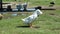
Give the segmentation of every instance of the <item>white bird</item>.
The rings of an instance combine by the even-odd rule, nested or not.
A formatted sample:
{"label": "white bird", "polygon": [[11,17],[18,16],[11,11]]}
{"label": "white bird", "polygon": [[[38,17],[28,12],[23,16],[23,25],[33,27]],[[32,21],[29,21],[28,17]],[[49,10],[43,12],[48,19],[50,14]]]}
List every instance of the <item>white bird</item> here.
{"label": "white bird", "polygon": [[35,11],[33,11],[35,12],[31,15],[21,20],[25,23],[27,24],[31,24],[29,25],[32,26],[32,21],[33,21],[41,14],[43,13],[38,9]]}

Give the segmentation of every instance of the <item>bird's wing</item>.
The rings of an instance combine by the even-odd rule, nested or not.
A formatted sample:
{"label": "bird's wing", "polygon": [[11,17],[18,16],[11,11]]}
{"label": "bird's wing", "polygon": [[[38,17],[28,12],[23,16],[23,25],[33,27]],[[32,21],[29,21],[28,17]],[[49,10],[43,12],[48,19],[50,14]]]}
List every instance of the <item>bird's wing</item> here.
{"label": "bird's wing", "polygon": [[25,18],[21,20],[23,21],[26,22],[31,22],[32,19],[33,21],[33,15],[31,15]]}
{"label": "bird's wing", "polygon": [[24,20],[22,21],[29,20],[30,19],[32,15],[31,15],[25,18],[21,20]]}

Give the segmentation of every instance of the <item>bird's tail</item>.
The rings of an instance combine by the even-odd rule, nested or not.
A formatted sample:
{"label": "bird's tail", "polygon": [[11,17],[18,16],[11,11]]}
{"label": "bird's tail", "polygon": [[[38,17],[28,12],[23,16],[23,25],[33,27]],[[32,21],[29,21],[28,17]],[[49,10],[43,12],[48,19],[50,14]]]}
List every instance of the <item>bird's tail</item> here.
{"label": "bird's tail", "polygon": [[25,19],[22,19],[22,21],[25,21]]}

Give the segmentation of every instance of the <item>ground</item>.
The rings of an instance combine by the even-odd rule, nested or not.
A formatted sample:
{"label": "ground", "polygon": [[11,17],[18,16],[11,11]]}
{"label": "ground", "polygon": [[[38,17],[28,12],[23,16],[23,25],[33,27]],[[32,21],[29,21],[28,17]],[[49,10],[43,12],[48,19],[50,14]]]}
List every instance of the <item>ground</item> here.
{"label": "ground", "polygon": [[[34,27],[38,26],[38,28],[32,28],[26,27],[22,27],[20,26],[25,26],[25,25],[21,19],[26,17],[30,15],[31,14],[33,13],[31,12],[24,12],[25,14],[20,13],[22,12],[18,13],[18,16],[12,16],[11,13],[7,13],[3,15],[6,16],[1,20],[0,21],[0,34],[60,34],[60,12],[59,5],[60,7],[60,1],[59,0],[55,0],[56,4],[55,6],[59,6],[58,7],[56,10],[40,10],[44,13],[38,17],[33,23],[33,25],[36,25]],[[44,2],[46,1],[38,0],[34,0],[34,3],[33,0],[29,1],[36,4],[31,4],[31,6],[35,6],[39,4],[40,6],[40,4],[45,6],[49,6],[48,5],[51,0],[49,2],[45,3]],[[43,1],[41,3],[38,1]],[[48,1],[49,0],[47,0],[47,1]]]}

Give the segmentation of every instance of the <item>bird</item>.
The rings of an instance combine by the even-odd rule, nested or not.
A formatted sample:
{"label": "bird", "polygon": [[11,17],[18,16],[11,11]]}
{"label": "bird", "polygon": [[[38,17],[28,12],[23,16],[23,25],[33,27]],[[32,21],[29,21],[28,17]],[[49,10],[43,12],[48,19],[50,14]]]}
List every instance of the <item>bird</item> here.
{"label": "bird", "polygon": [[29,25],[31,29],[32,27],[32,23],[41,13],[42,15],[42,11],[38,9],[34,11],[33,14],[27,17],[22,19],[22,20],[24,23]]}

